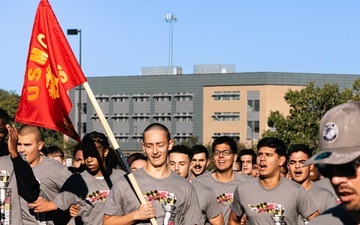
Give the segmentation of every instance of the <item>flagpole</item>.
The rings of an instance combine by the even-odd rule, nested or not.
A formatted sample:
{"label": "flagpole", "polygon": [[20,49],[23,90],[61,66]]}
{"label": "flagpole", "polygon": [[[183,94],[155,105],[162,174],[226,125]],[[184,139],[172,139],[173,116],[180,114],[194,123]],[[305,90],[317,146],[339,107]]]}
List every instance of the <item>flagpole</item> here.
{"label": "flagpole", "polygon": [[[140,201],[141,204],[145,204],[147,203],[137,182],[134,176],[131,172],[129,165],[125,157],[120,149],[120,147],[102,111],[87,81],[83,84],[83,86],[97,114],[107,134],[111,144],[116,149],[120,155],[121,161],[129,179],[131,184],[133,187],[135,191],[135,193]],[[158,225],[156,220],[157,219],[154,218],[150,219],[152,225]]]}

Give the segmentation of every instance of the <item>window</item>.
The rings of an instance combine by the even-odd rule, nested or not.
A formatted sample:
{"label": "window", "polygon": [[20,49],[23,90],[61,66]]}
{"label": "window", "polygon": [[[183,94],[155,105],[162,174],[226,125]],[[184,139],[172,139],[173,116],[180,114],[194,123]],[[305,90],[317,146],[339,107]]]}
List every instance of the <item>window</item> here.
{"label": "window", "polygon": [[129,142],[129,133],[115,133],[114,135],[116,140],[119,142]]}
{"label": "window", "polygon": [[247,111],[250,112],[259,112],[260,110],[260,100],[248,100],[247,103]]}
{"label": "window", "polygon": [[174,97],[176,101],[193,101],[193,93],[187,92],[180,92],[182,93],[178,92],[180,93],[176,93]]}
{"label": "window", "polygon": [[114,113],[111,117],[112,121],[115,122],[128,122],[129,120],[129,113]]}
{"label": "window", "polygon": [[117,103],[124,102],[128,102],[130,97],[128,94],[114,94],[116,95],[112,95],[111,98],[113,101],[114,102],[119,102]]}
{"label": "window", "polygon": [[138,94],[134,94],[132,97],[133,101],[136,102],[146,102],[150,101],[150,95],[146,93],[140,93]]}
{"label": "window", "polygon": [[215,122],[216,121],[240,121],[240,112],[214,112],[213,116],[212,116]]}
{"label": "window", "polygon": [[215,101],[221,101],[236,100],[240,100],[240,92],[238,91],[215,91],[213,95],[212,96]]}
{"label": "window", "polygon": [[87,103],[82,103],[82,110],[81,110],[83,114],[86,114],[87,112]]}
{"label": "window", "polygon": [[98,103],[104,103],[109,102],[109,96],[105,94],[97,94],[99,95],[95,95],[95,97]]}
{"label": "window", "polygon": [[260,128],[259,127],[259,121],[247,121],[247,132],[248,134],[255,133],[259,133]]}
{"label": "window", "polygon": [[[100,122],[100,119],[98,115],[97,114],[93,114],[93,116],[91,116],[91,120],[94,122]],[[104,116],[107,121],[108,118],[108,114],[105,114]]]}
{"label": "window", "polygon": [[82,133],[87,133],[87,124],[86,123],[82,123]]}
{"label": "window", "polygon": [[174,136],[174,138],[175,142],[179,143],[186,140],[186,139],[191,138],[193,134],[191,133],[176,133]]}
{"label": "window", "polygon": [[153,97],[154,101],[160,102],[171,101],[171,93],[155,93]]}
{"label": "window", "polygon": [[148,113],[134,113],[132,117],[133,122],[149,122],[150,120],[150,114]]}
{"label": "window", "polygon": [[193,120],[193,113],[191,112],[185,113],[187,112],[182,112],[184,113],[176,113],[174,116],[176,122],[192,122]]}
{"label": "window", "polygon": [[219,137],[222,136],[228,136],[233,138],[236,142],[239,141],[240,141],[240,133],[214,133],[212,137],[213,141],[214,140]]}

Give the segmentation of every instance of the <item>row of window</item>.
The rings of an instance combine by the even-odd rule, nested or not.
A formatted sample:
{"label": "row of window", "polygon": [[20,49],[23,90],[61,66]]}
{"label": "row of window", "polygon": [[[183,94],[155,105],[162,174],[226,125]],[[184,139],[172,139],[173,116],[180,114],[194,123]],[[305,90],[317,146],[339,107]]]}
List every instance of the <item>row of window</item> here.
{"label": "row of window", "polygon": [[[238,112],[215,112],[213,116],[214,120],[221,121],[239,121],[240,119],[240,113]],[[259,112],[260,110],[260,100],[248,100],[247,103],[247,111],[250,112]],[[82,103],[81,106],[81,112],[82,114],[86,114],[87,112],[87,103]],[[77,105],[77,108],[79,108],[79,102]],[[193,113],[189,113],[190,115]],[[117,114],[113,115],[116,116],[116,115]]]}
{"label": "row of window", "polygon": [[[130,137],[125,135],[117,135],[115,137],[118,142],[130,142],[130,139],[132,142],[136,142],[138,143],[142,142],[142,137],[140,136],[134,136]],[[192,136],[192,133],[179,133],[174,135],[173,139],[178,143],[182,141],[184,141]]]}
{"label": "row of window", "polygon": [[[131,118],[133,122],[149,122],[151,117],[153,118],[154,122],[168,122],[172,120],[172,116],[171,113],[155,113],[155,115],[151,116],[150,113],[135,113],[131,116],[127,113],[116,113],[111,116],[112,121],[115,122],[129,122]],[[193,120],[193,114],[191,113],[177,113],[173,116],[176,122],[192,122]],[[95,114],[91,117],[92,121],[98,122],[100,121],[98,116],[96,115],[98,114]],[[108,115],[105,115],[106,118],[108,118]]]}
{"label": "row of window", "polygon": [[[105,103],[110,101],[111,98],[114,102],[127,102],[131,100],[129,99],[133,99],[134,102],[146,102],[150,101],[151,96],[147,93],[138,93],[140,94],[135,94],[130,97],[130,95],[126,94],[122,94],[114,95],[110,97],[109,95],[96,95],[95,97],[98,103]],[[173,96],[176,102],[177,101],[192,101],[193,99],[193,93],[183,92],[185,93],[177,93]],[[172,93],[156,93],[151,97],[156,101],[171,101],[172,97]]]}
{"label": "row of window", "polygon": [[240,121],[240,113],[238,112],[215,112],[213,116],[212,116],[215,122],[216,121]]}
{"label": "row of window", "polygon": [[[112,121],[115,122],[128,122],[131,120],[134,122],[148,122],[150,121],[150,117],[134,117],[131,119],[124,117],[112,118]],[[161,116],[157,117],[153,117],[153,121],[156,122],[168,122],[172,121],[172,120],[171,116]],[[184,116],[185,117],[176,117],[175,120],[177,122],[192,122],[193,120],[193,118]],[[97,122],[99,122],[100,121],[98,117],[94,117],[93,119],[92,117],[92,121]]]}
{"label": "row of window", "polygon": [[[130,133],[115,133],[114,135],[118,142],[128,142],[131,140],[134,142],[141,142],[142,140],[142,134],[138,133],[134,133],[130,139],[129,134]],[[247,139],[251,139],[255,138],[254,135],[259,133],[259,121],[248,121],[247,124]],[[178,142],[184,141],[185,140],[193,135],[192,133],[177,133],[173,135],[174,140]],[[233,138],[238,141],[240,140],[240,133],[214,133],[212,137],[214,139],[221,136],[228,136]],[[82,133],[87,133],[87,125],[86,123],[82,123],[81,127]]]}
{"label": "row of window", "polygon": [[213,95],[212,96],[215,101],[221,101],[236,100],[240,100],[240,91],[215,91]]}

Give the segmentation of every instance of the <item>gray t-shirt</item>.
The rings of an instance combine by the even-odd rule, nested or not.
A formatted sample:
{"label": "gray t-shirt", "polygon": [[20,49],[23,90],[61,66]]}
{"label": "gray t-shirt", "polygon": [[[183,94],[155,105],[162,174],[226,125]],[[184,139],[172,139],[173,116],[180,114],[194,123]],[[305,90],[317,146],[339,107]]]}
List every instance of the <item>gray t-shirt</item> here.
{"label": "gray t-shirt", "polygon": [[239,185],[250,180],[255,179],[245,174],[234,173],[234,179],[228,182],[223,182],[215,180],[212,176],[212,173],[208,172],[208,173],[198,176],[195,180],[199,182],[208,187],[212,188],[214,192],[223,214],[225,224],[229,223],[228,222],[231,210],[231,205],[233,201],[233,195],[234,191],[237,187]]}
{"label": "gray t-shirt", "polygon": [[7,172],[10,176],[8,182],[8,188],[11,189],[11,218],[12,224],[19,224],[19,225],[23,224],[22,218],[21,215],[20,201],[20,197],[18,194],[17,184],[15,174],[13,171],[13,164],[11,160],[10,155],[8,155],[0,157],[0,170],[3,170]]}
{"label": "gray t-shirt", "polygon": [[320,215],[315,217],[311,220],[309,221],[309,225],[358,225],[351,218],[348,213],[344,210],[344,208],[342,204],[339,205],[326,211]]}
{"label": "gray t-shirt", "polygon": [[218,203],[214,192],[211,188],[207,187],[199,182],[195,180],[191,182],[196,191],[197,196],[199,201],[200,208],[202,211],[204,219],[206,222],[205,224],[209,225],[210,224],[208,220],[216,217],[221,213],[221,209]]}
{"label": "gray t-shirt", "polygon": [[[193,186],[188,181],[172,171],[168,177],[159,179],[147,174],[142,167],[141,169],[134,171],[133,174],[146,200],[152,202],[153,204],[158,224],[171,224],[171,222],[167,223],[163,219],[170,217],[170,221],[174,221],[174,224],[204,224],[195,190]],[[116,181],[113,186],[104,207],[104,214],[114,216],[124,216],[138,209],[140,205],[139,201],[137,197],[124,176]],[[150,224],[150,221],[138,221],[134,224]]]}
{"label": "gray t-shirt", "polygon": [[328,190],[333,194],[336,199],[339,205],[341,202],[334,189],[329,178],[324,178],[316,182],[314,182],[314,185],[320,187],[324,188]]}
{"label": "gray t-shirt", "polygon": [[[60,189],[66,180],[71,174],[67,167],[64,166],[57,161],[44,156],[43,155],[40,163],[32,168],[33,171],[36,178],[40,184],[40,196],[48,201],[54,201],[54,200]],[[20,198],[22,211],[22,215],[24,223],[24,225],[29,225],[38,224],[37,220],[46,220],[49,225],[53,224],[52,220],[54,215],[54,211],[38,214],[29,209],[28,204],[23,198]]]}
{"label": "gray t-shirt", "polygon": [[[334,207],[338,205],[337,201],[334,195],[328,190],[319,186],[314,185],[313,181],[312,184],[309,190],[307,190],[316,207],[320,214],[329,209]],[[305,224],[306,219],[300,217],[299,225]]]}
{"label": "gray t-shirt", "polygon": [[300,185],[286,178],[281,177],[279,184],[275,188],[269,189],[264,188],[260,183],[259,178],[253,180],[242,184],[234,191],[234,201],[232,207],[232,211],[234,211],[239,218],[245,213],[247,216],[247,225],[255,225],[274,224],[273,219],[277,219],[283,215],[287,225],[297,224],[299,215],[306,218],[313,214],[317,209],[306,190]]}
{"label": "gray t-shirt", "polygon": [[[95,225],[97,224],[101,225],[103,220],[102,211],[106,200],[110,191],[110,189],[105,179],[104,178],[100,179],[96,178],[90,174],[86,170],[80,174],[74,174],[68,178],[62,187],[59,194],[55,197],[54,203],[58,208],[65,211],[69,208],[71,204],[79,204],[81,208],[78,215],[81,217],[84,224],[91,224]],[[120,170],[112,170],[110,177],[110,181],[113,183],[125,174],[125,172]]]}

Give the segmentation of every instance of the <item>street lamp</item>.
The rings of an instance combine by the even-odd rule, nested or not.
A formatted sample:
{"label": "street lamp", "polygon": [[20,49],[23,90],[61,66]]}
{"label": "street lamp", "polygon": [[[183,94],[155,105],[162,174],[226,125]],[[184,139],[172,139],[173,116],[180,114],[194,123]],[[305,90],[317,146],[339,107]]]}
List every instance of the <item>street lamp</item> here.
{"label": "street lamp", "polygon": [[[78,35],[79,33],[79,57],[78,61],[81,69],[81,53],[82,45],[81,30],[79,29],[67,29],[67,35]],[[81,92],[82,86],[80,83],[79,88],[79,92],[78,109],[78,133],[81,139],[81,108],[82,110],[81,101]]]}
{"label": "street lamp", "polygon": [[137,142],[138,135],[137,130],[137,126],[134,126],[135,130],[135,149],[137,152],[137,146],[138,140]]}
{"label": "street lamp", "polygon": [[169,66],[172,66],[173,64],[173,22],[175,22],[177,21],[177,17],[174,15],[170,13],[169,12],[166,16],[165,21],[168,22],[169,22]]}

